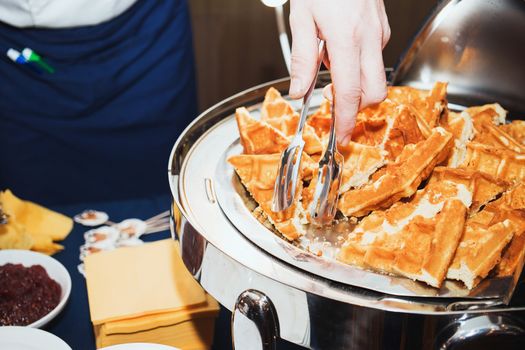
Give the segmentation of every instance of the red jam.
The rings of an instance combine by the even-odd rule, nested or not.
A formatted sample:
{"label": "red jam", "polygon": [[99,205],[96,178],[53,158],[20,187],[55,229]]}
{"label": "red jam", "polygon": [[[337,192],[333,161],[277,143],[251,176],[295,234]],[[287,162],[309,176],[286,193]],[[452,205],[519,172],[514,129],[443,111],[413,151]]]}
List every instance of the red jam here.
{"label": "red jam", "polygon": [[57,306],[60,300],[61,294],[61,288],[59,284],[49,277],[45,269],[40,265],[34,265],[30,267],[25,267],[20,264],[9,264],[11,263],[0,266],[0,326],[24,326],[33,323],[47,314]]}

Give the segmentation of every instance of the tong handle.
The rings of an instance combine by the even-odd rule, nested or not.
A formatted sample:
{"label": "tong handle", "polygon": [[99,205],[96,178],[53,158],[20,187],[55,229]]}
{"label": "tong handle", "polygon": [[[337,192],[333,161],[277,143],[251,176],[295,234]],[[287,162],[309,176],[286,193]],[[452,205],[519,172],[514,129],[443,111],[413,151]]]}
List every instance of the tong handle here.
{"label": "tong handle", "polygon": [[336,125],[335,109],[335,94],[334,89],[332,84],[332,93],[333,99],[331,107],[331,120],[329,138],[327,148],[327,150],[329,150],[332,152],[337,151],[337,146],[335,129]]}
{"label": "tong handle", "polygon": [[317,65],[315,77],[313,79],[308,89],[303,98],[303,102],[301,110],[300,119],[296,133],[295,138],[299,135],[302,137],[302,134],[305,124],[308,113],[312,93],[315,88],[317,81],[318,74],[324,57],[325,51],[325,41],[320,39],[319,45],[319,49]]}

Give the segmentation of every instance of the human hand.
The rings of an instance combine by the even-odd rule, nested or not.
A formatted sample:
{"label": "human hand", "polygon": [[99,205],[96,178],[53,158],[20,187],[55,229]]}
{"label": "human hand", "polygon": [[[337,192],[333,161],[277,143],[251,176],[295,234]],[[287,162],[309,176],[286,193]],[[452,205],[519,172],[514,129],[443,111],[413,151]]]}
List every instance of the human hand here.
{"label": "human hand", "polygon": [[382,55],[382,50],[390,38],[390,30],[383,0],[291,0],[290,24],[292,33],[292,52],[290,97],[295,98],[303,97],[316,73],[318,53],[318,39],[325,39],[328,55],[325,55],[325,63],[331,72],[335,95],[336,133],[339,142],[346,143],[350,140],[357,112],[366,106],[380,102],[387,96],[386,79]]}

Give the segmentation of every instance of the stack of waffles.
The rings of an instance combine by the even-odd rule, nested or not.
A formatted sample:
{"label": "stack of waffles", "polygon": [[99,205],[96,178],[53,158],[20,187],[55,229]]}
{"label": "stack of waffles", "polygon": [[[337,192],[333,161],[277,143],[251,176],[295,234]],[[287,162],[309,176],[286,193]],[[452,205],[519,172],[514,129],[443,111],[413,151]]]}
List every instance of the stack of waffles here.
{"label": "stack of waffles", "polygon": [[[357,224],[345,238],[337,257],[341,262],[382,273],[406,277],[439,288],[445,279],[459,280],[470,290],[488,275],[519,277],[525,258],[525,171],[525,121],[506,122],[506,111],[498,104],[471,107],[459,113],[447,110],[447,83],[437,82],[429,92],[409,87],[390,87],[386,101],[359,111],[352,141],[338,146],[345,159],[338,208],[340,218]],[[315,182],[312,177],[327,143],[331,120],[330,104],[325,100],[316,112],[309,116],[303,135],[305,145],[296,197],[292,206],[285,211],[276,213],[271,210],[272,197],[281,153],[288,145],[297,127],[299,115],[276,89],[269,88],[261,108],[261,118],[255,119],[246,108],[239,108],[235,113],[244,153],[228,158],[247,190],[259,206],[254,213],[271,223],[280,234],[292,242],[301,238],[309,222],[309,207]]]}

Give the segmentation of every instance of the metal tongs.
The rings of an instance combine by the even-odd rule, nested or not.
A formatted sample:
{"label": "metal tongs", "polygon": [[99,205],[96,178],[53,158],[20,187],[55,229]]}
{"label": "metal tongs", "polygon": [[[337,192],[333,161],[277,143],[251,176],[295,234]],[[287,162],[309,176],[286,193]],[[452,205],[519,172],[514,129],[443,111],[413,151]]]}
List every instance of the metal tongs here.
{"label": "metal tongs", "polygon": [[[319,162],[317,177],[314,177],[312,181],[317,180],[314,192],[313,201],[310,207],[311,222],[318,225],[323,225],[330,224],[333,220],[336,214],[339,191],[341,181],[344,162],[344,158],[337,150],[337,143],[335,133],[335,125],[336,121],[335,114],[335,102],[332,102],[331,111],[331,118],[332,118],[328,143],[327,148],[322,158]],[[332,96],[336,96],[333,92]]]}
{"label": "metal tongs", "polygon": [[303,98],[303,102],[301,110],[300,119],[296,133],[288,147],[282,153],[278,171],[278,175],[274,187],[272,210],[275,212],[283,211],[292,205],[295,195],[303,150],[305,143],[303,139],[303,132],[309,108],[312,93],[316,84],[317,78],[325,50],[325,43],[322,39],[319,44],[319,51],[318,64],[316,74],[308,90]]}

